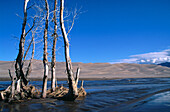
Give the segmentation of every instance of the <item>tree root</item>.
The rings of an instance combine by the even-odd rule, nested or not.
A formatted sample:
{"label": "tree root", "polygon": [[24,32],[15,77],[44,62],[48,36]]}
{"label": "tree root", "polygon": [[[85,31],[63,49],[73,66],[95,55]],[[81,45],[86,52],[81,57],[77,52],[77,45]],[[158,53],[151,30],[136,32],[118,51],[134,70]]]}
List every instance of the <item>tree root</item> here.
{"label": "tree root", "polygon": [[47,91],[47,97],[54,98],[58,99],[58,100],[73,101],[77,98],[80,97],[85,97],[86,96],[86,92],[83,87],[79,88],[78,89],[78,96],[73,96],[73,95],[69,93],[69,89],[62,86],[58,87],[57,86],[54,92],[51,92],[51,89]]}
{"label": "tree root", "polygon": [[30,86],[25,86],[19,91],[21,92],[16,91],[15,89],[14,94],[12,97],[12,92],[11,88],[12,89],[10,85],[5,91],[1,91],[0,94],[0,101],[3,101],[11,103],[12,102],[22,102],[22,100],[30,99],[35,98],[40,94],[40,90],[39,92],[35,87],[36,86],[28,85]]}
{"label": "tree root", "polygon": [[[0,92],[0,101],[4,101],[9,103],[20,102],[21,102],[32,99],[40,99],[41,93],[38,89],[35,88],[37,87],[30,85],[26,86],[25,86],[19,91],[21,92],[17,92],[16,89],[12,98],[11,96],[12,94],[11,89],[12,89],[10,85],[6,90]],[[50,88],[47,92],[47,97],[50,98],[54,98],[59,100],[63,100],[72,101],[79,97],[85,97],[86,95],[86,93],[83,87],[79,88],[78,89],[78,93],[79,95],[74,97],[69,94],[69,89],[62,86],[59,87],[56,87],[54,92],[53,93],[51,89]]]}

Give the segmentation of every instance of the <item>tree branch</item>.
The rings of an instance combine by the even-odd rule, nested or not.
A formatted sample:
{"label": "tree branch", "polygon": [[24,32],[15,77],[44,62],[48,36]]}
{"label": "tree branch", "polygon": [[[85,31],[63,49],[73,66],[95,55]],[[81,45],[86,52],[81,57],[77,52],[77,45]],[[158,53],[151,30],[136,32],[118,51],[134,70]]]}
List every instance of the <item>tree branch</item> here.
{"label": "tree branch", "polygon": [[36,17],[35,16],[32,27],[29,29],[25,35],[25,38],[27,34],[32,30],[35,25],[35,21]]}
{"label": "tree branch", "polygon": [[25,10],[28,10],[34,6],[35,4],[36,3],[33,4],[29,7]]}
{"label": "tree branch", "polygon": [[9,73],[9,75],[12,81],[12,77],[10,69],[8,69]]}
{"label": "tree branch", "polygon": [[71,26],[67,33],[67,36],[69,34],[72,29],[74,25],[74,21],[77,15],[77,12],[73,17],[72,25]]}

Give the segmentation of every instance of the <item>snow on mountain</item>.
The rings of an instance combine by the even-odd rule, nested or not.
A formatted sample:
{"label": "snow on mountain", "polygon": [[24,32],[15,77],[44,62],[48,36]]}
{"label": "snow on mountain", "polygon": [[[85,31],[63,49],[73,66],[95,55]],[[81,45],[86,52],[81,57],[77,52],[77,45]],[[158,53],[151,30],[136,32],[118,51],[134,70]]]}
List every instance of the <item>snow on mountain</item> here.
{"label": "snow on mountain", "polygon": [[170,67],[170,62],[167,62],[163,63],[157,64],[163,66]]}
{"label": "snow on mountain", "polygon": [[158,52],[152,52],[143,54],[135,55],[131,55],[129,59],[124,59],[120,60],[117,62],[111,62],[112,64],[115,63],[131,63],[146,64],[158,64],[168,62],[170,62],[170,49],[168,49]]}
{"label": "snow on mountain", "polygon": [[157,58],[143,59],[138,59],[136,63],[143,64],[158,64],[168,62],[170,62],[170,57],[166,57],[162,58]]}

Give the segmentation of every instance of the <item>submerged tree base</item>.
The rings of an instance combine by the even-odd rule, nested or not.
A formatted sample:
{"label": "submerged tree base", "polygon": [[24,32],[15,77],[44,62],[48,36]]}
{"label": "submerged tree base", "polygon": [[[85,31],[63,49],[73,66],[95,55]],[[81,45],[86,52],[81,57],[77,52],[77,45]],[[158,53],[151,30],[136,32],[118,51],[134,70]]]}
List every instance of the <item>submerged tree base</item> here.
{"label": "submerged tree base", "polygon": [[60,100],[70,101],[74,101],[76,98],[81,97],[85,97],[86,96],[86,92],[83,87],[79,88],[78,89],[78,96],[75,96],[75,97],[69,94],[69,89],[62,86],[58,87],[56,87],[54,92],[51,92],[51,89],[47,91],[47,97],[52,98],[54,98]]}
{"label": "submerged tree base", "polygon": [[13,95],[12,92],[11,88],[12,89],[10,85],[6,90],[0,92],[0,100],[3,101],[11,103],[12,102],[22,102],[24,100],[35,98],[41,93],[38,89],[35,88],[35,86],[29,85],[30,86],[25,86],[19,91],[21,92],[18,92],[15,90]]}
{"label": "submerged tree base", "polygon": [[[29,85],[28,86],[24,86],[23,89],[20,90],[20,92],[15,91],[15,94],[12,96],[11,86],[10,86],[5,90],[0,92],[0,101],[4,101],[10,103],[21,102],[32,99],[40,99],[41,97],[41,93],[38,89],[37,90],[35,86]],[[50,88],[47,92],[47,98],[52,98],[60,100],[70,101],[74,101],[75,99],[79,97],[84,97],[86,96],[86,92],[83,87],[78,88],[78,93],[79,93],[77,97],[75,98],[74,98],[71,96],[70,98],[68,94],[69,89],[62,86],[58,87],[56,87],[54,92],[53,93],[51,89]]]}

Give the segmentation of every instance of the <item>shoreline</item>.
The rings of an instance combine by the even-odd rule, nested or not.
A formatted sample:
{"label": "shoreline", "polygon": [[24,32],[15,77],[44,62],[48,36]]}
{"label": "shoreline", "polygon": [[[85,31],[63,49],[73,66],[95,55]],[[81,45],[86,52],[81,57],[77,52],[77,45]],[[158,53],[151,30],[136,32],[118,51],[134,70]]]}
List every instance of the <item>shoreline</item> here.
{"label": "shoreline", "polygon": [[[126,102],[124,102],[120,104],[114,106],[110,106],[103,109],[98,112],[102,112],[105,111],[109,112],[118,112],[119,111],[124,112],[129,111],[134,109],[132,108],[136,108],[136,106],[142,106],[142,103],[140,102],[144,101],[149,98],[153,97],[155,95],[166,92],[170,91],[170,88],[166,88],[168,89],[164,89],[157,91],[156,91],[152,93],[150,93],[139,98],[138,99],[130,100]],[[114,111],[113,110],[114,108]],[[111,110],[113,111],[110,111]]]}
{"label": "shoreline", "polygon": [[[170,77],[156,77],[150,76],[152,77],[147,76],[149,77],[119,77],[105,78],[80,78],[79,81],[84,80],[88,81],[101,80],[109,80],[122,79],[126,79],[131,78],[129,79],[140,78],[170,78]],[[27,78],[31,81],[43,81],[43,79],[41,78]],[[1,76],[0,81],[11,81],[11,79],[6,77],[2,77]],[[66,78],[57,78],[57,81],[65,81],[68,79]],[[52,78],[48,78],[48,81],[52,80],[50,79]]]}

